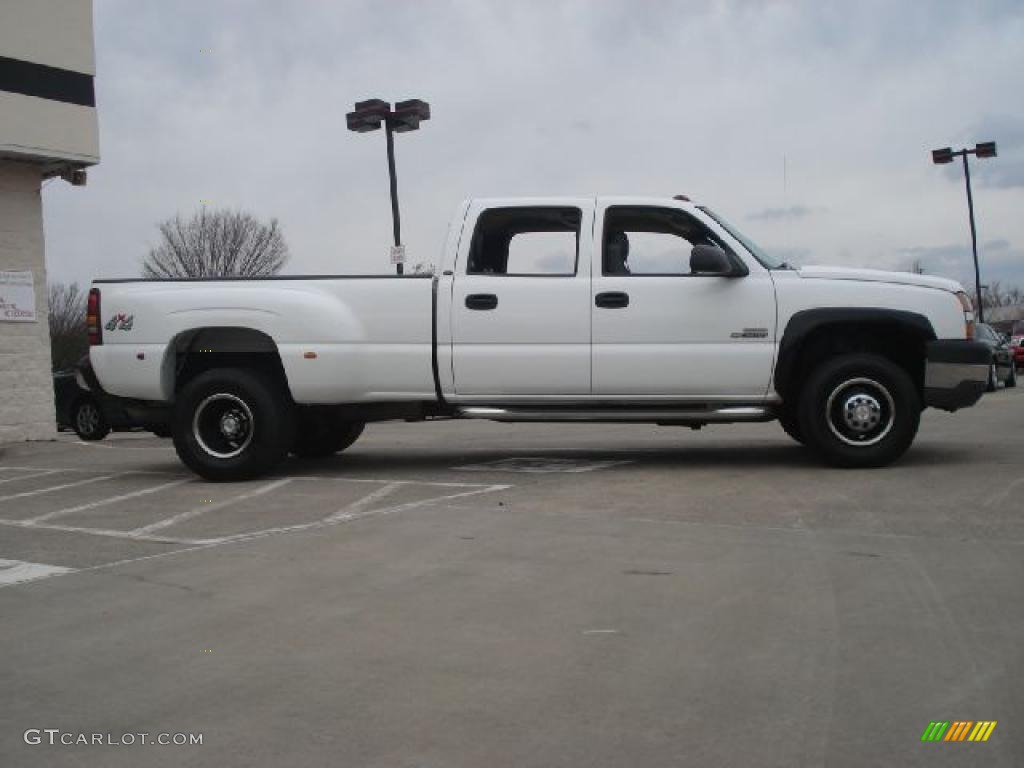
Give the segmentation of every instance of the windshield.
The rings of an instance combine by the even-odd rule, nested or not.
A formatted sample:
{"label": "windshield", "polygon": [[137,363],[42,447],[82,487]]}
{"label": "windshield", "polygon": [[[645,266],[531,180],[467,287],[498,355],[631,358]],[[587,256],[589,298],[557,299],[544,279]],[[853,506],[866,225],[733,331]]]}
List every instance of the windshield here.
{"label": "windshield", "polygon": [[709,216],[723,228],[731,236],[742,244],[755,258],[761,264],[768,269],[792,269],[793,267],[784,261],[770,255],[754,242],[742,234],[734,227],[728,223],[720,216],[705,206],[698,206],[700,210]]}

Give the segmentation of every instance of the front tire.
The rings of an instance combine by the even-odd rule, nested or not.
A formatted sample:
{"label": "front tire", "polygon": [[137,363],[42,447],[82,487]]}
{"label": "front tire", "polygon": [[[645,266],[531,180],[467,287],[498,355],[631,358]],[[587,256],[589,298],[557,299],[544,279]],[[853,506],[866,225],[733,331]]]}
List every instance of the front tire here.
{"label": "front tire", "polygon": [[1017,375],[1016,362],[1011,359],[1009,374],[1004,386],[1007,388],[1014,388],[1017,384]]}
{"label": "front tire", "polygon": [[72,423],[74,431],[82,441],[96,441],[101,440],[109,434],[110,428],[98,403],[90,397],[84,397],[76,403],[72,415]]}
{"label": "front tire", "polygon": [[266,376],[246,369],[219,368],[207,371],[195,377],[178,393],[173,423],[174,445],[180,459],[199,476],[212,481],[233,481],[254,478],[271,471],[286,455],[293,442],[295,427],[292,402],[284,388]]}
{"label": "front tire", "polygon": [[911,446],[919,426],[921,406],[916,387],[906,371],[883,357],[871,354],[849,354],[827,360],[814,371],[806,383],[800,402],[800,425],[808,445],[817,451],[827,463],[837,467],[859,468],[884,466],[898,459]]}

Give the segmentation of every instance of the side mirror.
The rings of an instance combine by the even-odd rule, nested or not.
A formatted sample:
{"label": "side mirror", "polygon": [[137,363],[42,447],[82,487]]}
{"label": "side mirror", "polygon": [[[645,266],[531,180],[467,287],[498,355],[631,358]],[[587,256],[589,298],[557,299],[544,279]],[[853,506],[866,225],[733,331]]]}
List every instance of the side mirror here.
{"label": "side mirror", "polygon": [[698,244],[691,250],[690,265],[691,273],[695,275],[714,276],[735,276],[741,274],[724,251],[716,246],[705,244]]}

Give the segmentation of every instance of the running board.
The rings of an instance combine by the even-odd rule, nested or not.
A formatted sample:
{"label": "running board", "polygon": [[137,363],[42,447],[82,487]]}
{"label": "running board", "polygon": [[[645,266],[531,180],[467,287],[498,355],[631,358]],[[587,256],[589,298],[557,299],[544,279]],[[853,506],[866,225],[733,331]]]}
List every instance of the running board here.
{"label": "running board", "polygon": [[750,406],[725,406],[713,408],[681,408],[675,409],[613,408],[591,409],[550,407],[546,408],[506,407],[481,407],[465,406],[456,408],[458,415],[465,418],[480,419],[503,422],[608,422],[676,424],[697,424],[771,421],[775,415],[767,408]]}

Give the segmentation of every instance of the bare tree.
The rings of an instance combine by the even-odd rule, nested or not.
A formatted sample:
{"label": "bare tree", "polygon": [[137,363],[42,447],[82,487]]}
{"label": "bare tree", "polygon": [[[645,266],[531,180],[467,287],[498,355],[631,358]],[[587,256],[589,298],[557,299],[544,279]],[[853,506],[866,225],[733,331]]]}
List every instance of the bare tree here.
{"label": "bare tree", "polygon": [[993,308],[1024,304],[1024,291],[1017,287],[1004,287],[1001,281],[994,281],[992,284],[982,286],[982,303],[985,308]]}
{"label": "bare tree", "polygon": [[86,293],[82,291],[77,283],[66,284],[59,282],[53,282],[48,287],[49,319],[52,369],[55,371],[73,368],[88,349],[86,322]]}
{"label": "bare tree", "polygon": [[265,225],[249,213],[238,211],[220,210],[208,211],[204,208],[187,220],[178,215],[159,224],[161,243],[152,249],[142,263],[143,276],[153,278],[196,277],[225,277],[230,276],[251,277],[272,275],[278,273],[289,258],[288,249],[276,219]]}

